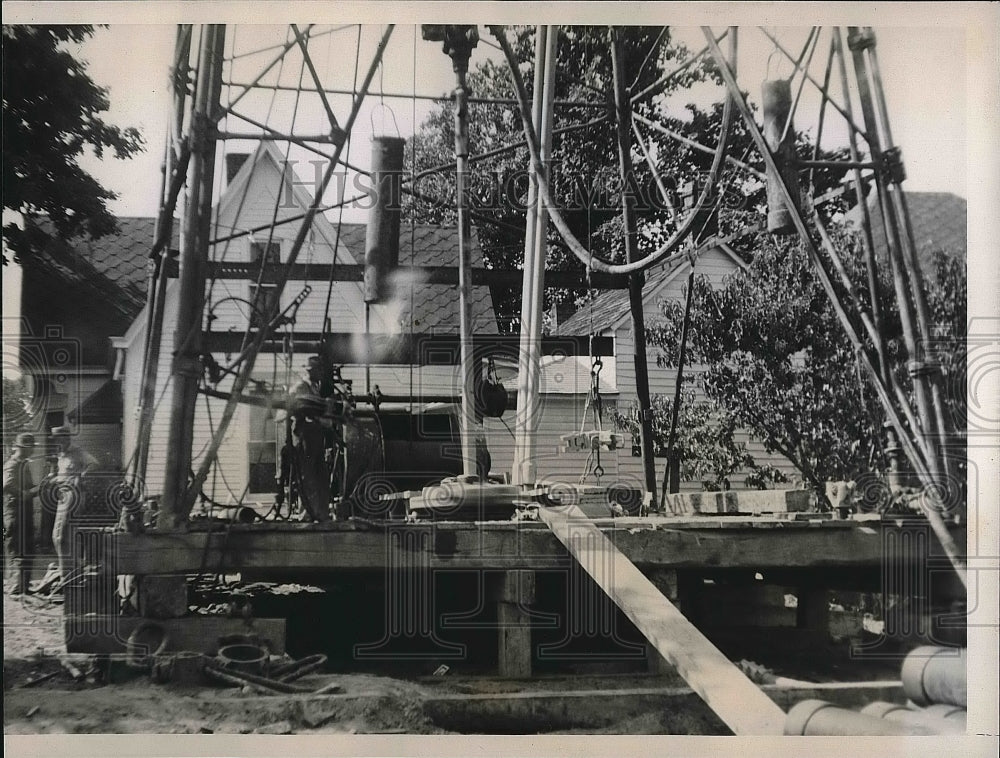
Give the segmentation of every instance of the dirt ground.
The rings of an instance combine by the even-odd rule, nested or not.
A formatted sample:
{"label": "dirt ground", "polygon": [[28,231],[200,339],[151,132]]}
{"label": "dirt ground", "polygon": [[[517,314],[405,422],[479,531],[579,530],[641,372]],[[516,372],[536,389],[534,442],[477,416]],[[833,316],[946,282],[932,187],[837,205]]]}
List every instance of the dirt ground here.
{"label": "dirt ground", "polygon": [[[639,676],[575,677],[571,686],[565,678],[537,678],[529,683],[486,678],[438,677],[409,680],[367,674],[317,673],[302,678],[295,683],[315,690],[334,683],[340,690],[334,695],[264,695],[241,689],[207,685],[156,684],[147,672],[132,670],[118,660],[110,671],[111,684],[104,682],[100,673],[90,670],[94,659],[84,655],[66,655],[62,640],[62,606],[31,596],[17,599],[3,596],[3,644],[4,731],[6,735],[55,734],[444,734],[455,733],[435,725],[422,706],[427,699],[514,692],[520,689],[557,693],[568,688],[599,689],[683,685],[679,678]],[[665,723],[653,713],[638,713],[617,724],[588,730],[592,733],[643,734],[664,733]],[[62,662],[68,661],[81,676],[76,680]]]}
{"label": "dirt ground", "polygon": [[[4,734],[103,733],[256,733],[274,734],[309,733],[443,733],[424,716],[419,706],[423,694],[419,685],[382,676],[315,674],[303,678],[296,683],[315,689],[334,682],[343,691],[335,695],[311,696],[291,695],[265,696],[233,688],[154,684],[146,672],[130,670],[122,663],[113,664],[111,684],[104,684],[96,674],[87,675],[91,661],[85,655],[66,656],[62,642],[61,607],[31,596],[15,600],[5,594],[3,606],[4,675]],[[67,660],[85,677],[76,681],[60,660]],[[49,674],[55,676],[32,685],[31,681]]]}

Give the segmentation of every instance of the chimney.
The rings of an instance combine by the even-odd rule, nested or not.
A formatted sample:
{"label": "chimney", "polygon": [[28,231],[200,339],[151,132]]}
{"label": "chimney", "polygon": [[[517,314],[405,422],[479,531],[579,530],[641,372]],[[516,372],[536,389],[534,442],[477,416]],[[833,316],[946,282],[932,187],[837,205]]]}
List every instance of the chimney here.
{"label": "chimney", "polygon": [[248,153],[238,152],[240,153],[229,153],[225,155],[226,173],[226,183],[227,187],[230,185],[242,166],[251,155]]}

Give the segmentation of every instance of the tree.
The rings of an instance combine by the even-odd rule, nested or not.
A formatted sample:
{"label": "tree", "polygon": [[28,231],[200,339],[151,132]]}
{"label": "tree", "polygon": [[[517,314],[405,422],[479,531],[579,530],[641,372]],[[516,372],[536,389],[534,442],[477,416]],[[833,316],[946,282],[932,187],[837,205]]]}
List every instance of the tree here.
{"label": "tree", "polygon": [[[781,471],[769,465],[760,466],[748,452],[746,444],[736,438],[738,426],[734,415],[720,410],[714,402],[697,399],[693,378],[689,376],[684,378],[687,386],[681,397],[674,451],[680,462],[679,474],[682,481],[700,481],[704,490],[711,491],[729,490],[733,485],[736,474],[743,474],[742,484],[747,487],[764,489],[768,483],[787,481]],[[655,456],[666,458],[673,404],[673,399],[656,393],[651,398],[651,409],[653,413],[653,443]],[[614,419],[618,428],[631,433],[634,440],[639,439],[638,407],[634,404],[624,413],[616,413]]]}
{"label": "tree", "polygon": [[[550,189],[571,231],[599,258],[621,263],[624,253],[613,78],[608,27],[561,27],[558,38],[555,96],[563,104],[555,109]],[[471,163],[471,189],[474,218],[487,268],[519,268],[523,262],[525,208],[528,180],[528,151],[524,146]],[[654,160],[668,198],[664,198],[640,147],[633,142],[632,159],[636,203],[638,255],[647,255],[675,233],[679,219],[668,208],[681,206],[686,184],[700,190],[714,156],[643,126],[643,144]],[[635,101],[634,113],[708,147],[718,144],[723,120],[723,86],[713,59],[704,56],[672,78],[660,94]],[[445,102],[429,115],[408,146],[407,166],[413,166],[421,198],[409,200],[406,210],[417,221],[437,224],[454,223],[454,169],[432,171],[453,162],[454,127],[452,105]],[[688,60],[692,51],[661,27],[624,27],[625,80],[631,92],[640,93]],[[722,173],[718,225],[722,234],[756,224],[764,205],[764,184],[741,169],[726,167]],[[518,107],[489,102],[470,107],[470,141],[473,157],[524,141]],[[475,63],[467,77],[474,97],[503,99],[515,97],[506,63],[487,59]],[[519,70],[529,91],[533,83],[533,27],[507,27],[507,35],[521,65]],[[729,137],[730,153],[759,168],[764,165],[737,113],[733,116]],[[584,270],[555,229],[549,226],[547,267],[551,270]],[[518,330],[520,292],[494,291],[494,302],[504,331]],[[591,297],[585,289],[561,290],[547,287],[544,307],[576,308]],[[689,87],[701,83],[703,90],[714,81],[719,102],[704,108],[690,101]],[[834,169],[817,169],[812,176],[817,193],[835,186],[845,172]],[[812,146],[805,134],[797,133],[798,152],[811,158]],[[830,160],[844,155],[824,150],[819,157]]]}
{"label": "tree", "polygon": [[[115,220],[107,208],[107,201],[117,197],[78,165],[78,158],[89,149],[100,159],[108,149],[119,159],[125,159],[143,149],[143,140],[137,128],[108,125],[100,116],[109,109],[108,90],[95,84],[86,71],[86,63],[75,59],[65,45],[81,43],[93,35],[93,26],[4,26],[2,30],[3,84],[3,208],[29,219],[46,215],[60,237],[68,239],[81,235],[97,238],[116,230]],[[3,239],[17,261],[27,257],[41,242],[34,227],[26,223],[23,229],[13,222],[3,225]]]}
{"label": "tree", "polygon": [[[558,38],[555,98],[575,104],[555,109],[554,130],[587,123],[587,127],[562,133],[554,140],[551,187],[566,221],[578,239],[589,243],[597,256],[612,260],[624,260],[620,229],[621,197],[615,130],[610,42],[607,27],[562,27]],[[472,164],[471,188],[474,217],[487,268],[519,268],[523,260],[528,151],[523,146]],[[625,38],[626,78],[636,92],[657,81],[668,65],[683,62],[691,52],[657,27],[629,27]],[[417,175],[453,162],[454,127],[451,103],[443,104],[431,113],[411,142],[407,165],[413,165]],[[524,141],[519,109],[502,103],[476,104],[470,111],[470,142],[475,155]],[[406,211],[424,223],[453,223],[455,206],[453,169],[421,176],[416,187],[425,199],[410,202]],[[506,63],[488,59],[474,64],[468,80],[474,97],[508,99],[515,97]],[[530,91],[533,80],[533,27],[510,27],[506,31],[521,65],[520,71]],[[503,331],[518,329],[520,292],[493,292]],[[549,270],[583,270],[554,229],[549,229]],[[663,203],[639,202],[640,224],[658,232],[641,236],[640,244],[646,249],[663,229]],[[635,161],[636,182],[644,198],[655,196],[654,182],[646,164]],[[573,304],[586,290],[546,290],[546,306]],[[671,83],[672,90],[706,78],[712,67],[700,63]],[[657,103],[648,99],[635,105],[637,112],[650,118],[657,117]],[[700,153],[688,169],[697,173],[702,162]],[[663,142],[663,137],[653,136],[652,142]]]}
{"label": "tree", "polygon": [[[882,410],[797,237],[785,238],[757,235],[754,258],[746,271],[731,275],[721,290],[713,291],[706,277],[696,277],[688,348],[691,360],[707,364],[701,379],[705,393],[722,412],[761,441],[769,452],[777,452],[788,458],[823,502],[825,482],[850,479],[887,469],[882,442]],[[927,286],[941,335],[955,336],[964,326],[965,279],[962,265],[939,258],[938,274]],[[892,290],[884,265],[880,272],[885,334],[891,367],[902,386],[909,388],[898,311],[888,295]],[[648,339],[660,349],[659,365],[676,366],[678,338],[683,311],[677,302],[662,303],[663,321],[650,327]],[[864,292],[864,267],[859,236],[847,228],[834,226],[830,233],[857,291]]]}

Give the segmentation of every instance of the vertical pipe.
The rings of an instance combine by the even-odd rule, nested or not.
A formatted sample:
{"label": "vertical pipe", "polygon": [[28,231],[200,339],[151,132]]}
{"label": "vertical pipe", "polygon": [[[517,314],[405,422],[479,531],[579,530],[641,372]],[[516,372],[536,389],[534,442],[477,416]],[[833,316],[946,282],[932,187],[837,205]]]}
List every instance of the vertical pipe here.
{"label": "vertical pipe", "polygon": [[192,145],[190,196],[182,253],[177,324],[171,373],[174,381],[163,497],[158,527],[165,530],[181,529],[186,523],[187,513],[184,502],[191,466],[194,414],[201,367],[200,362],[202,319],[205,295],[204,271],[208,253],[216,143],[209,133],[220,93],[225,30],[225,25],[208,25],[203,31],[191,127]]}
{"label": "vertical pipe", "polygon": [[[537,179],[532,171],[529,176],[522,291],[522,312],[520,329],[517,410],[515,426],[515,449],[512,479],[515,484],[533,485],[537,477],[535,445],[540,413],[540,347],[547,233],[547,213],[537,189]],[[538,25],[536,33],[533,108],[533,122],[539,131],[541,161],[544,168],[551,157],[551,139],[557,35],[556,28]]]}
{"label": "vertical pipe", "polygon": [[[883,224],[888,244],[888,251],[907,353],[913,361],[919,348],[919,328],[918,319],[911,296],[912,284],[908,279],[903,250],[904,242],[900,234],[899,225],[892,199],[881,171],[876,171],[876,182],[880,201]],[[871,151],[877,165],[883,166],[885,152],[879,132],[874,100],[869,79],[868,66],[865,51],[874,40],[856,27],[849,27],[848,45],[852,50],[855,72],[866,129],[869,135]],[[912,431],[924,438],[932,454],[928,464],[932,478],[937,480],[940,472],[940,457],[937,439],[934,434],[936,421],[926,382],[926,377],[914,376],[913,383],[918,415],[922,429]]]}
{"label": "vertical pipe", "polygon": [[[624,237],[626,258],[629,263],[641,257],[635,248],[637,228],[634,205],[635,199],[630,140],[631,130],[631,98],[625,82],[625,52],[620,29],[612,27],[612,59],[617,117],[617,130],[620,176],[622,187],[622,209],[625,233]],[[640,436],[645,486],[654,502],[656,497],[656,475],[653,455],[652,422],[643,309],[643,296],[644,274],[640,271],[629,275],[629,298],[632,321],[634,364],[636,379],[636,392],[639,405]]]}
{"label": "vertical pipe", "polygon": [[455,92],[455,114],[456,190],[459,239],[459,264],[458,269],[461,394],[461,432],[463,473],[469,477],[477,473],[475,442],[474,397],[474,354],[472,334],[471,283],[471,226],[467,208],[468,136],[468,98],[467,69],[456,70],[457,84]]}
{"label": "vertical pipe", "polygon": [[[921,343],[925,350],[930,348],[929,313],[923,286],[923,278],[917,255],[917,249],[907,202],[901,183],[905,177],[899,176],[897,180],[891,176],[889,188],[895,211],[902,224],[904,232],[902,236],[904,259],[911,285],[915,307],[917,328]],[[935,434],[943,445],[950,430],[945,415],[941,393],[939,367],[936,362],[930,364],[918,355],[911,355],[910,372],[914,382],[925,382],[929,387],[934,414]],[[884,149],[899,153],[893,142],[887,106],[880,71],[874,34],[868,29],[872,41],[868,51],[875,97],[885,135]],[[940,460],[941,470],[947,474],[949,466],[948,458],[942,455]]]}
{"label": "vertical pipe", "polygon": [[[872,221],[860,169],[855,166],[852,170],[857,205],[862,215],[862,240],[865,256],[869,302],[871,306],[873,320],[878,338],[875,344],[881,377],[887,388],[892,382],[891,370],[884,338],[884,322],[872,231]],[[883,426],[885,435],[885,449],[887,457],[889,487],[894,490],[903,485],[899,442],[891,423],[886,421]],[[838,59],[842,93],[844,100],[844,108],[848,118],[853,122],[853,110],[846,65],[846,61],[841,28],[835,27],[832,32],[832,44]],[[849,146],[851,162],[857,163],[860,159],[856,132],[852,127],[849,131]]]}

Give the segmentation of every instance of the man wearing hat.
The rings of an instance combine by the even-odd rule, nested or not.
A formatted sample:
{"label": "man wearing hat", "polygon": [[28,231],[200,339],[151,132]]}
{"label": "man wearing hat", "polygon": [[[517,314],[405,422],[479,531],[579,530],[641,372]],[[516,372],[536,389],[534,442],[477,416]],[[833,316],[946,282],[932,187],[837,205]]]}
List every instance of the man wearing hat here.
{"label": "man wearing hat", "polygon": [[325,406],[322,395],[322,359],[318,356],[311,356],[303,367],[305,371],[303,378],[293,389],[290,406],[291,416],[291,432],[293,471],[301,504],[306,511],[315,521],[330,521],[331,485],[331,474],[328,460],[326,439],[328,427],[322,418],[322,411]]}
{"label": "man wearing hat", "polygon": [[56,513],[52,537],[56,552],[61,580],[66,580],[72,567],[71,546],[71,525],[74,513],[82,507],[84,495],[82,485],[82,476],[98,466],[96,458],[72,443],[70,426],[58,426],[51,429],[51,436],[57,450],[56,473],[47,481],[54,495]]}
{"label": "man wearing hat", "polygon": [[27,594],[31,570],[31,553],[34,542],[34,520],[33,499],[39,488],[35,486],[28,463],[35,444],[33,434],[23,433],[17,436],[13,448],[13,453],[3,465],[3,523],[5,552],[9,559],[16,579],[10,594],[15,595]]}

